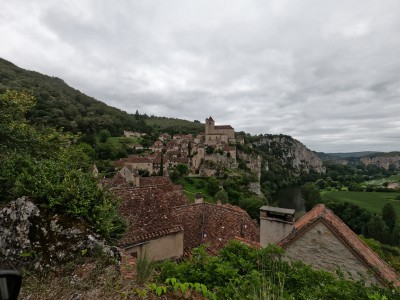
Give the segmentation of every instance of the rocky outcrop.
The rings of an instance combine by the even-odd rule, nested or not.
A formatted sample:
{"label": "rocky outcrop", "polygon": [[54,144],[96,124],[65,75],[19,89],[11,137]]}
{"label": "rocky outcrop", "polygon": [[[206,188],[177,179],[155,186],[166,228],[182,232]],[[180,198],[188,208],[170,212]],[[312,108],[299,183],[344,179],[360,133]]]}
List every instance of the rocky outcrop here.
{"label": "rocky outcrop", "polygon": [[238,159],[244,161],[246,164],[247,168],[249,168],[251,172],[255,174],[257,178],[257,182],[250,182],[248,186],[249,191],[254,193],[258,195],[263,195],[261,191],[260,179],[261,177],[261,171],[262,159],[260,155],[252,153],[246,153],[243,151],[238,151],[237,153]]}
{"label": "rocky outcrop", "polygon": [[298,172],[303,171],[308,172],[313,170],[319,173],[323,173],[326,171],[322,161],[315,152],[308,149],[305,145],[289,136],[281,135],[263,135],[258,141],[254,143],[255,146],[260,147],[267,154],[277,157],[281,160],[283,165],[288,165],[292,167],[293,171]]}
{"label": "rocky outcrop", "polygon": [[400,153],[396,152],[397,153],[389,153],[385,155],[373,156],[368,156],[360,158],[360,162],[365,165],[368,165],[373,164],[383,168],[387,170],[390,168],[400,169]]}
{"label": "rocky outcrop", "polygon": [[116,248],[109,246],[84,223],[67,217],[49,213],[44,210],[40,210],[33,202],[23,197],[9,203],[0,210],[0,265],[4,268],[14,268],[41,269],[54,266],[60,263],[72,260],[78,256],[89,255],[94,252],[104,253],[113,257],[118,257],[118,252]]}

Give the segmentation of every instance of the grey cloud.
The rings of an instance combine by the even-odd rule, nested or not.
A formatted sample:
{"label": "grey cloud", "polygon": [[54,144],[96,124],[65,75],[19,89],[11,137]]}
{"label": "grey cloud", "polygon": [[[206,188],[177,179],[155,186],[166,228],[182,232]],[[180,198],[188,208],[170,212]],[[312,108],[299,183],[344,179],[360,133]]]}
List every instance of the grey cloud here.
{"label": "grey cloud", "polygon": [[281,133],[291,135],[314,150],[325,151],[397,150],[400,133],[399,112],[400,82],[400,3],[396,0],[384,1],[309,0],[303,1],[163,1],[159,0],[110,2],[60,1],[56,2],[44,0],[32,2],[16,0],[3,5],[0,14],[0,34],[7,43],[0,48],[0,55],[23,67],[59,77],[87,94],[132,113],[138,110],[143,113],[203,121],[206,116],[212,115],[218,123],[231,124],[235,129],[254,133]]}

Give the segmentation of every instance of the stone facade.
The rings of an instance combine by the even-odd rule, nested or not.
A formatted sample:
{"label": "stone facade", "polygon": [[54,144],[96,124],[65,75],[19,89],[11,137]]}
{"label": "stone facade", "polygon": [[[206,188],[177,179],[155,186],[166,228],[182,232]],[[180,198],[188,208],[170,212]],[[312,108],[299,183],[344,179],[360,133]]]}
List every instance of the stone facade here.
{"label": "stone facade", "polygon": [[341,268],[344,272],[344,276],[349,276],[355,279],[364,278],[367,283],[388,286],[389,281],[396,286],[400,286],[400,278],[398,274],[357,236],[345,223],[323,204],[319,204],[293,224],[293,228],[289,235],[281,240],[278,244],[284,249],[288,257],[296,260],[300,260],[317,268],[334,272],[337,268]]}
{"label": "stone facade", "polygon": [[234,129],[229,125],[215,125],[215,122],[211,116],[205,120],[205,144],[207,145],[216,146],[220,144],[221,143],[235,143],[235,136]]}
{"label": "stone facade", "polygon": [[357,280],[361,278],[360,274],[365,277],[366,281],[373,284],[379,283],[378,279],[373,275],[369,267],[359,259],[359,257],[352,251],[334,234],[330,228],[321,221],[316,223],[306,232],[299,238],[296,239],[285,248],[286,255],[293,259],[300,259],[305,263],[309,264],[318,269],[324,269],[333,272],[339,267],[344,271],[345,270],[350,273],[353,278]]}

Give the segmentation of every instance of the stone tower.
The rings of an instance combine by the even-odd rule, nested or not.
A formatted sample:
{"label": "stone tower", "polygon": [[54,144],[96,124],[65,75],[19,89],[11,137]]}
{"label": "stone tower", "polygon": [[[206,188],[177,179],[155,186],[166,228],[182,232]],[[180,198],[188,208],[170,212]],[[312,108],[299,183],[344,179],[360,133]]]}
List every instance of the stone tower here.
{"label": "stone tower", "polygon": [[211,116],[208,118],[206,118],[205,123],[205,134],[212,134],[214,131],[214,125],[215,123]]}

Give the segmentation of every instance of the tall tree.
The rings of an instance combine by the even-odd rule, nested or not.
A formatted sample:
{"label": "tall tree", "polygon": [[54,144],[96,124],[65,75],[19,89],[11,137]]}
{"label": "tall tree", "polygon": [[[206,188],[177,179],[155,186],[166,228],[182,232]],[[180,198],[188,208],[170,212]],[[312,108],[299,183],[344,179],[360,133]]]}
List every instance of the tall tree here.
{"label": "tall tree", "polygon": [[394,228],[396,223],[397,217],[396,212],[392,204],[388,202],[383,207],[381,212],[383,220],[392,232]]}

